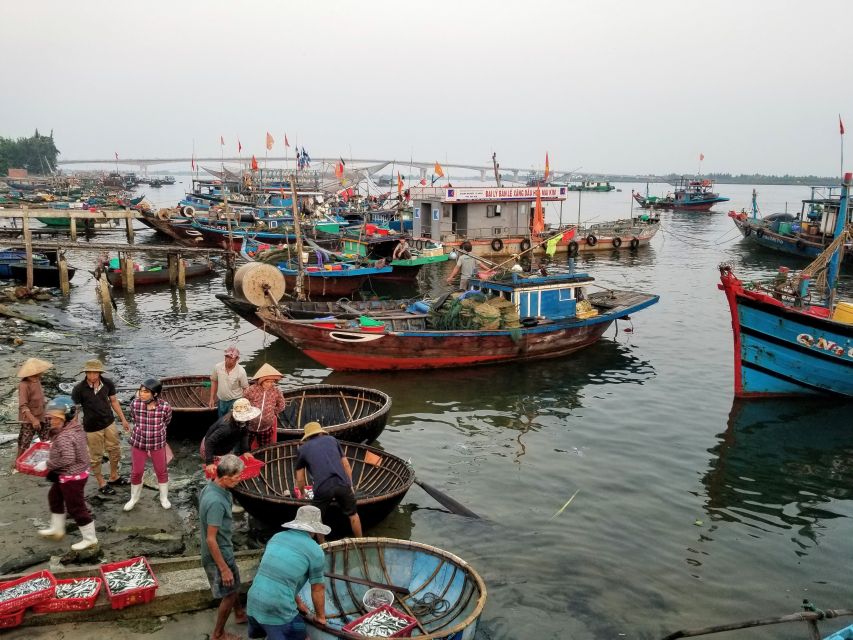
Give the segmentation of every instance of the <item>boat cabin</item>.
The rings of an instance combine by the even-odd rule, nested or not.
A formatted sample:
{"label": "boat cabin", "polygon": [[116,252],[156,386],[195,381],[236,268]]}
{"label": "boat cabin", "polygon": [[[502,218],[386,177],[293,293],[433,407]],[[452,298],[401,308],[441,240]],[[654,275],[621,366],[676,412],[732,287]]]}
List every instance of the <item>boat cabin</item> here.
{"label": "boat cabin", "polygon": [[578,305],[586,300],[585,285],[595,280],[589,274],[576,272],[551,274],[547,275],[511,273],[507,278],[498,280],[482,279],[472,279],[468,286],[487,295],[502,297],[514,303],[520,318],[535,318],[553,320],[561,320],[577,317],[589,317],[597,313],[589,308],[588,302],[579,309]]}
{"label": "boat cabin", "polygon": [[[413,207],[412,214],[412,237],[422,237],[445,243],[467,239],[472,240],[529,236],[537,191],[537,187],[411,187],[410,192]],[[567,188],[563,186],[539,187],[542,202],[564,201],[567,196]]]}

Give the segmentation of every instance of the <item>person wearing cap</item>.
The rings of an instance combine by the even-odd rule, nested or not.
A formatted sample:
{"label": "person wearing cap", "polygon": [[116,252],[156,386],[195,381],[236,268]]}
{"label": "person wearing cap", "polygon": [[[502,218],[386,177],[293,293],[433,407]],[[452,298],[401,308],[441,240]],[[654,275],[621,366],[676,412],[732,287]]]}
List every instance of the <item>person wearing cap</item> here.
{"label": "person wearing cap", "polygon": [[168,509],[172,506],[168,498],[167,443],[167,428],[172,418],[172,409],[168,402],[161,398],[162,384],[158,379],[150,378],[142,383],[136,397],[131,404],[130,411],[134,426],[130,436],[131,454],[131,498],[123,507],[124,512],[132,510],[141,497],[143,487],[142,480],[147,458],[151,459],[158,482],[160,502],[163,509]]}
{"label": "person wearing cap", "polygon": [[315,538],[329,533],[331,528],[322,523],[320,510],[316,506],[306,505],[298,509],[295,519],[282,525],[286,531],[278,533],[268,541],[255,577],[247,595],[248,633],[250,638],[267,638],[271,640],[303,640],[306,636],[306,626],[300,612],[308,609],[297,595],[310,581],[314,618],[320,624],[326,624],[325,607],[325,555]]}
{"label": "person wearing cap", "polygon": [[277,439],[278,414],[285,408],[286,402],[276,383],[284,376],[269,364],[264,364],[255,374],[252,379],[253,383],[245,391],[243,397],[262,412],[258,417],[247,424],[250,435],[250,451],[275,443]]}
{"label": "person wearing cap", "polygon": [[233,610],[236,623],[244,623],[248,620],[239,598],[240,588],[240,577],[234,554],[232,539],[233,527],[232,508],[233,504],[230,490],[240,482],[244,464],[236,455],[226,454],[220,459],[216,468],[216,477],[204,487],[199,496],[199,517],[201,536],[201,558],[214,598],[221,598],[211,640],[238,640],[237,636],[225,631],[225,625]]}
{"label": "person wearing cap", "polygon": [[[99,487],[98,491],[105,495],[116,495],[112,485],[128,485],[127,480],[119,476],[118,470],[121,454],[118,432],[115,423],[115,414],[119,417],[125,432],[130,432],[130,426],[123,412],[116,396],[116,387],[112,380],[102,375],[105,370],[101,360],[94,359],[86,362],[81,373],[85,373],[85,378],[73,388],[71,396],[76,405],[81,406],[83,411],[83,428],[86,434],[90,456],[91,466]],[[109,481],[105,480],[102,470],[103,456],[105,450],[109,457],[110,469]]]}
{"label": "person wearing cap", "polygon": [[18,448],[17,454],[12,464],[14,470],[15,461],[29,448],[35,435],[43,441],[48,439],[50,428],[45,416],[45,405],[46,401],[41,382],[41,375],[52,367],[52,363],[36,358],[29,358],[22,365],[17,374],[20,379],[18,390],[18,419],[20,426],[17,444]]}
{"label": "person wearing cap", "polygon": [[309,422],[304,427],[303,443],[299,448],[295,465],[296,473],[296,486],[301,492],[307,484],[306,469],[311,474],[313,485],[313,502],[324,514],[334,500],[345,515],[349,518],[354,537],[362,537],[361,523],[357,511],[355,493],[352,480],[352,469],[337,440],[326,433],[318,422]]}
{"label": "person wearing cap", "polygon": [[206,470],[210,476],[215,471],[214,458],[230,453],[234,453],[238,455],[248,454],[250,437],[247,423],[259,416],[261,412],[258,408],[251,406],[250,402],[243,397],[235,401],[230,411],[220,418],[210,427],[202,440],[200,452]]}
{"label": "person wearing cap", "polygon": [[211,387],[209,403],[210,407],[218,406],[218,414],[220,418],[226,414],[237,399],[243,397],[243,392],[249,385],[246,371],[239,363],[240,353],[236,346],[231,345],[225,351],[225,361],[216,364],[211,375]]}
{"label": "person wearing cap", "polygon": [[50,528],[38,530],[39,535],[50,540],[60,540],[65,536],[66,522],[66,512],[74,519],[84,540],[72,545],[72,550],[79,551],[98,544],[93,517],[85,501],[84,490],[89,474],[89,456],[86,437],[76,417],[76,406],[69,396],[59,395],[46,404],[45,414],[54,433],[48,459],[37,464],[35,468],[39,471],[48,471],[47,477],[52,483],[47,497],[51,514]]}

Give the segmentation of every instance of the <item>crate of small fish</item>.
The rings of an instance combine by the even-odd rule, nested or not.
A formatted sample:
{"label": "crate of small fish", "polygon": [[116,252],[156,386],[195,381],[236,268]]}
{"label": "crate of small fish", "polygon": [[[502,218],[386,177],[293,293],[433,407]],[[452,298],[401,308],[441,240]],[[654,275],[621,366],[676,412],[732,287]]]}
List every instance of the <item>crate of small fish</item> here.
{"label": "crate of small fish", "polygon": [[0,629],[8,629],[16,627],[22,623],[26,609],[21,609],[7,615],[0,615]]}
{"label": "crate of small fish", "polygon": [[395,638],[410,637],[412,631],[417,625],[417,620],[397,610],[389,605],[383,605],[342,627],[344,631],[369,637],[380,637]]}
{"label": "crate of small fish", "polygon": [[43,462],[47,462],[50,452],[50,442],[38,442],[34,444],[18,457],[15,464],[17,471],[21,473],[43,477],[48,474],[48,470],[36,471],[36,466]]}
{"label": "crate of small fish", "polygon": [[49,571],[43,570],[0,585],[0,616],[10,614],[53,597],[55,592],[56,580]]}
{"label": "crate of small fish", "polygon": [[33,606],[33,612],[40,613],[87,610],[93,608],[100,592],[102,584],[101,578],[95,577],[87,577],[83,578],[77,578],[57,580],[54,597],[43,601]]}
{"label": "crate of small fish", "polygon": [[101,565],[100,570],[107,595],[113,609],[121,609],[131,605],[146,603],[152,601],[159,584],[144,556],[132,559]]}

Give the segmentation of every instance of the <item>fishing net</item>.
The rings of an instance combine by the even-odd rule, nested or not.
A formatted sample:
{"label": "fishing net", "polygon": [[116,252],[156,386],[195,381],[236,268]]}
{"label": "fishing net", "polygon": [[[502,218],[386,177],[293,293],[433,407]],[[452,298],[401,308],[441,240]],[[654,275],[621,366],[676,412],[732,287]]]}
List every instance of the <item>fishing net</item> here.
{"label": "fishing net", "polygon": [[501,297],[489,298],[483,294],[468,294],[463,298],[457,292],[447,299],[441,306],[431,309],[427,321],[431,328],[439,330],[486,330],[517,329],[521,326],[519,315],[514,303]]}

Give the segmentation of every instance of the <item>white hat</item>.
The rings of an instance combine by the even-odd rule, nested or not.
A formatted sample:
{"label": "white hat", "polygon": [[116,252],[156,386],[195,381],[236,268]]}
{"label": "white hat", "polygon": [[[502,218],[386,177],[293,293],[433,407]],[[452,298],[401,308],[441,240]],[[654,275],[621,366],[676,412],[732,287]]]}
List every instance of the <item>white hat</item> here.
{"label": "white hat", "polygon": [[257,417],[261,414],[261,410],[259,408],[252,406],[249,400],[245,398],[238,398],[232,406],[232,415],[233,419],[239,422],[247,422]]}
{"label": "white hat", "polygon": [[282,524],[283,528],[295,529],[312,533],[325,535],[331,532],[330,527],[322,523],[320,509],[311,505],[306,505],[300,507],[297,511],[295,520]]}

